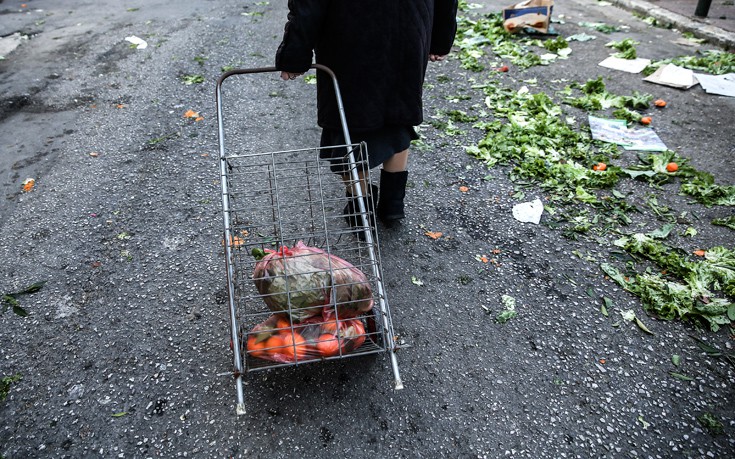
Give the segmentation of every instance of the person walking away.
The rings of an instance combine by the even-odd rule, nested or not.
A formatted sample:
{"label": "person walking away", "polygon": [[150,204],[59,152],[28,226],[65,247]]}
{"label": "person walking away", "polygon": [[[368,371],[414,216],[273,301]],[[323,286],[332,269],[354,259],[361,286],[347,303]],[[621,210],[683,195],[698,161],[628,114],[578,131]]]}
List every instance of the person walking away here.
{"label": "person walking away", "polygon": [[[423,122],[422,90],[428,61],[443,61],[451,49],[456,32],[457,0],[289,0],[287,20],[282,41],[277,49],[275,62],[283,80],[292,80],[309,70],[313,58],[333,71],[339,81],[352,143],[366,142],[369,168],[382,165],[379,189],[374,185],[361,184],[370,204],[377,202],[377,216],[388,227],[405,217],[404,202],[408,172],[407,168],[410,142],[419,138],[414,128]],[[317,123],[322,128],[321,147],[345,144],[332,81],[317,71]],[[326,149],[320,150],[320,157],[332,160],[332,169],[348,183],[347,169],[343,163],[344,149]],[[348,218],[358,206],[351,198],[344,212],[353,226],[358,226],[354,218]],[[352,196],[354,190],[348,187],[347,196]]]}

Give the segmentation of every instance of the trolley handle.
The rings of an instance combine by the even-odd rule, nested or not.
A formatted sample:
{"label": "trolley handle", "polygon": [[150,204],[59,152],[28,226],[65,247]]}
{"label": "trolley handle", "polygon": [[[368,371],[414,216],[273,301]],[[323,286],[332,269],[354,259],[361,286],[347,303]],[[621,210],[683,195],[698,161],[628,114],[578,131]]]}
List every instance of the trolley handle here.
{"label": "trolley handle", "polygon": [[[345,144],[349,145],[352,144],[347,125],[346,117],[341,93],[337,79],[333,71],[325,65],[315,63],[310,66],[311,69],[321,70],[330,76],[333,83],[340,121],[345,139]],[[224,80],[231,76],[241,74],[269,73],[270,72],[280,72],[277,67],[269,67],[234,69],[222,74],[217,81],[216,88],[216,99],[218,110],[218,118],[222,120],[221,111],[221,87]]]}

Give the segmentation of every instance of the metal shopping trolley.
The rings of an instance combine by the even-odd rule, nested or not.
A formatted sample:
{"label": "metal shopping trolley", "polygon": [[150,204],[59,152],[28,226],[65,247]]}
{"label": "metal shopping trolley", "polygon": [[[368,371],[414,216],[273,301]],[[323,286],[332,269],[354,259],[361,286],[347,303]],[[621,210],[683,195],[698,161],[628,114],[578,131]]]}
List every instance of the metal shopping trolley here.
{"label": "metal shopping trolley", "polygon": [[[246,372],[388,352],[397,389],[403,388],[395,353],[397,345],[383,280],[376,227],[367,204],[360,175],[369,178],[366,145],[351,143],[337,79],[330,69],[317,64],[311,66],[333,82],[345,141],[344,145],[271,151],[243,151],[245,142],[226,142],[222,88],[224,81],[234,76],[276,72],[275,68],[236,69],[225,73],[217,81],[216,94],[224,233],[223,240],[237,399],[237,414],[245,414],[243,379]],[[341,177],[330,170],[331,162],[319,157],[324,148],[344,150],[342,165],[349,172]],[[352,186],[353,196],[349,217],[355,219],[352,224],[344,217],[348,199],[345,186]],[[248,136],[268,137],[261,132],[245,133],[245,141]]]}

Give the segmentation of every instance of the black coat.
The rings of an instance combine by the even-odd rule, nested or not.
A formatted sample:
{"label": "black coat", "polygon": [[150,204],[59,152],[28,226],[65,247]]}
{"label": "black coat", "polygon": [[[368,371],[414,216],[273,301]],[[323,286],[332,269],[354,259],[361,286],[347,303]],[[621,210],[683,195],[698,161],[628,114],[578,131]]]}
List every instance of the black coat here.
{"label": "black coat", "polygon": [[[296,73],[305,72],[311,64],[314,49],[317,62],[331,68],[337,76],[345,107],[347,122],[351,131],[357,132],[377,129],[387,125],[414,126],[423,122],[422,89],[429,54],[449,54],[456,31],[457,0],[288,0],[289,12],[283,39],[276,53],[276,69]],[[331,80],[319,72],[317,80],[318,122],[321,127],[341,129]]]}

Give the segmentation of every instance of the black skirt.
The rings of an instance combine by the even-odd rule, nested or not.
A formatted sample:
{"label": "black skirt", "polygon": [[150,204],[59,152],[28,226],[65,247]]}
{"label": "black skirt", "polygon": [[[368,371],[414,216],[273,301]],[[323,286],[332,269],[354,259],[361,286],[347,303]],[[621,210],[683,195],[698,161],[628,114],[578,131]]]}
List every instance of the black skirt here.
{"label": "black skirt", "polygon": [[[412,140],[418,140],[419,136],[412,126],[386,126],[377,130],[350,134],[352,144],[364,142],[367,144],[367,158],[355,157],[358,162],[366,160],[370,169],[375,168],[395,154],[408,149]],[[320,152],[320,158],[331,161],[331,169],[334,173],[343,174],[348,172],[346,156],[348,152],[345,148],[323,148]],[[320,147],[327,147],[346,144],[342,129],[326,129],[322,131]]]}

